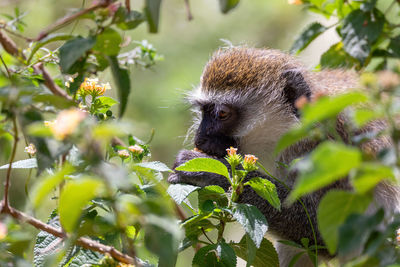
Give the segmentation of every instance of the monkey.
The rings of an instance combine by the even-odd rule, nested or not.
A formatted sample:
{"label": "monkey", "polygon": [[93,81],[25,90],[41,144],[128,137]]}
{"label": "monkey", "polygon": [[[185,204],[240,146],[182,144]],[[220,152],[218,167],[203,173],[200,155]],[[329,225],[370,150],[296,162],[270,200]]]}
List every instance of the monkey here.
{"label": "monkey", "polygon": [[[306,156],[318,145],[317,141],[306,139],[299,141],[276,156],[273,151],[279,139],[292,127],[300,122],[300,114],[295,102],[302,97],[310,101],[320,94],[329,95],[338,95],[358,86],[358,78],[356,72],[339,70],[325,70],[318,72],[309,71],[294,57],[278,50],[243,47],[228,48],[216,51],[205,67],[200,79],[200,85],[190,94],[189,99],[194,108],[194,122],[191,128],[194,133],[194,144],[197,151],[187,150],[179,151],[174,164],[173,169],[189,160],[200,157],[208,157],[218,159],[229,167],[224,158],[227,148],[236,147],[241,154],[252,154],[258,157],[260,162],[276,177],[286,178],[285,182],[292,188],[296,182],[297,173],[286,168],[278,168],[277,161],[289,165],[294,159]],[[313,234],[305,211],[299,202],[283,206],[280,212],[255,193],[250,187],[246,186],[238,201],[254,205],[262,212],[268,221],[270,233],[280,239],[291,240],[300,244],[301,238],[306,237],[313,243]],[[169,175],[168,182],[173,183],[184,183],[199,186],[218,185],[229,191],[229,182],[222,176],[213,173],[175,171]],[[303,197],[302,200],[308,211],[313,226],[317,229],[317,213],[318,204],[326,193],[331,189],[353,190],[348,179],[342,179]],[[400,212],[400,189],[383,181],[375,190],[375,200],[389,213]],[[300,251],[276,242],[276,247],[280,261],[280,266],[287,266],[294,255]],[[363,145],[375,154],[382,149],[390,146],[390,140],[386,137],[374,139]],[[345,129],[346,117],[342,114],[337,117],[336,129],[344,142],[351,142]],[[268,179],[276,185],[279,198],[284,201],[290,192],[281,184],[272,179]],[[385,122],[371,122],[362,131],[381,131],[385,129]],[[295,266],[314,266],[309,258],[304,255]],[[255,171],[249,173],[247,179],[254,177],[269,178],[265,174]],[[317,230],[317,244],[323,246],[324,244],[320,234]],[[327,252],[321,251],[324,256],[329,257]]]}

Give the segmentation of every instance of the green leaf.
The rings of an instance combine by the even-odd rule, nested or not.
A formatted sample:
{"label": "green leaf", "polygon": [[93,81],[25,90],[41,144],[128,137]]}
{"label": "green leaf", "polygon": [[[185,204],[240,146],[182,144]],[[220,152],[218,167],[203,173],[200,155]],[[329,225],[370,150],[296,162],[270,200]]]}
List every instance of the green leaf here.
{"label": "green leaf", "polygon": [[[250,264],[255,267],[274,267],[279,266],[279,260],[278,255],[272,243],[268,239],[263,238],[259,249],[256,251],[254,261]],[[231,245],[235,251],[237,256],[247,261],[247,266],[249,265],[248,256],[248,249],[246,236],[243,237],[239,243],[231,243]]]}
{"label": "green leaf", "polygon": [[74,169],[71,165],[67,164],[65,164],[62,169],[53,174],[47,175],[44,177],[40,178],[40,179],[35,185],[33,189],[32,198],[33,204],[35,208],[38,208],[39,206],[42,202],[44,198],[54,190],[56,186],[58,186],[63,180],[64,182],[65,176],[66,176],[70,174],[74,171]]}
{"label": "green leaf", "polygon": [[378,226],[382,221],[384,217],[384,212],[382,208],[379,211],[371,215],[367,215],[353,214],[349,216],[344,224],[340,226],[339,231],[339,235],[338,252],[340,255],[344,255],[356,252],[365,245],[370,235]]}
{"label": "green leaf", "polygon": [[362,66],[369,55],[371,50],[371,46],[378,38],[382,33],[382,31],[385,21],[384,15],[376,9],[374,9],[374,12],[363,12],[360,8],[350,13],[344,20],[343,25],[340,29],[340,33],[342,36],[345,51],[355,58],[361,62]]}
{"label": "green leaf", "polygon": [[83,209],[88,203],[92,199],[97,196],[103,188],[103,184],[102,181],[92,178],[80,178],[77,180],[69,181],[64,187],[61,193],[59,203],[60,222],[64,229],[69,233],[74,231],[78,223],[78,220],[81,215]]}
{"label": "green leaf", "polygon": [[293,128],[284,134],[279,140],[276,146],[275,150],[275,154],[277,154],[286,148],[308,136],[309,132],[307,128],[308,127],[300,126],[295,126],[295,128]]}
{"label": "green leaf", "polygon": [[77,252],[69,262],[68,260],[68,265],[64,265],[64,266],[73,267],[92,266],[96,266],[99,262],[104,256],[104,255],[98,252],[87,249],[83,249],[79,247],[76,247],[78,251]]}
{"label": "green leaf", "polygon": [[[36,237],[35,245],[33,250],[34,256],[33,260],[34,266],[39,267],[46,267],[46,259],[51,255],[56,253],[61,248],[63,244],[62,239],[55,236],[45,231],[40,231]],[[60,228],[59,218],[56,211],[53,211],[48,220],[47,224],[53,227]]]}
{"label": "green leaf", "polygon": [[221,162],[215,159],[209,158],[196,158],[191,160],[190,160],[181,165],[176,168],[176,170],[180,171],[195,172],[209,172],[214,173],[225,176],[225,177],[229,179],[229,173],[227,167]]}
{"label": "green leaf", "polygon": [[233,209],[232,215],[243,227],[255,244],[257,248],[259,248],[265,234],[268,229],[267,221],[263,214],[259,211],[257,207],[247,204],[239,204],[235,203]]}
{"label": "green leaf", "polygon": [[122,41],[122,39],[119,33],[111,28],[106,28],[101,34],[97,35],[95,45],[93,46],[93,50],[99,51],[101,53],[110,56],[117,56],[120,50],[120,45]]}
{"label": "green leaf", "polygon": [[85,38],[79,36],[68,41],[62,46],[61,46],[59,50],[60,66],[62,73],[71,74],[71,69],[74,64],[88,51],[93,47],[96,41],[93,37]]}
{"label": "green leaf", "polygon": [[327,28],[317,22],[314,22],[305,29],[301,35],[297,38],[292,47],[290,50],[292,53],[296,53],[297,54],[304,50],[311,42],[321,34],[327,30]]}
{"label": "green leaf", "polygon": [[49,43],[57,41],[65,41],[75,37],[69,34],[59,33],[53,33],[55,34],[50,34],[41,40],[35,43],[35,45],[34,45],[27,61],[29,66],[29,64],[33,57],[36,52],[42,47],[48,44]]}
{"label": "green leaf", "polygon": [[356,65],[358,61],[349,55],[343,48],[343,44],[342,42],[338,42],[330,47],[325,53],[321,55],[320,62],[321,66],[325,68],[350,68]]}
{"label": "green leaf", "polygon": [[157,33],[158,29],[160,10],[161,0],[146,0],[145,5],[144,13],[145,13],[149,28],[149,32],[152,33]]}
{"label": "green leaf", "polygon": [[228,204],[228,200],[225,194],[225,193],[224,189],[219,186],[214,185],[210,185],[200,189],[198,193],[198,205],[201,210],[202,210],[205,202],[210,201],[212,201],[211,202],[213,206],[214,201],[220,207],[226,207]]}
{"label": "green leaf", "polygon": [[[394,173],[392,168],[378,163],[369,162],[361,165],[358,169],[355,175],[352,179],[352,183],[357,192],[362,194],[367,192],[371,190],[380,182],[384,179],[395,179]],[[395,183],[395,181],[392,182]]]}
{"label": "green leaf", "polygon": [[250,185],[257,194],[269,202],[272,206],[280,211],[281,207],[281,203],[277,193],[276,186],[271,182],[269,180],[258,177],[254,177],[256,178],[253,178],[249,181],[244,184],[246,185]]}
{"label": "green leaf", "polygon": [[76,104],[74,101],[68,100],[63,97],[55,95],[49,94],[39,94],[41,95],[37,95],[33,96],[32,100],[35,102],[39,102],[49,106],[50,105],[51,105],[59,109],[66,109],[77,105]]}
{"label": "green leaf", "polygon": [[398,58],[400,58],[400,35],[399,35],[396,37],[391,39],[388,47],[388,51],[393,55]]}
{"label": "green leaf", "polygon": [[319,205],[317,215],[318,227],[329,252],[332,254],[337,250],[339,228],[350,214],[357,213],[363,213],[371,201],[371,197],[366,195],[360,195],[345,191],[331,190],[324,196]]}
{"label": "green leaf", "polygon": [[226,14],[227,13],[231,10],[237,6],[240,1],[241,0],[219,0],[220,9],[222,13]]}
{"label": "green leaf", "polygon": [[326,141],[321,144],[312,152],[310,156],[300,161],[296,165],[298,170],[300,170],[300,175],[296,182],[294,190],[289,195],[289,201],[293,202],[298,198],[308,193],[312,192],[330,184],[346,176],[352,168],[357,168],[361,163],[361,152],[356,148],[347,146],[341,143],[337,143],[330,141]]}
{"label": "green leaf", "polygon": [[151,169],[156,171],[165,172],[172,172],[172,170],[167,166],[163,163],[158,161],[154,161],[152,162],[145,162],[136,164],[136,165],[144,168]]}
{"label": "green leaf", "polygon": [[114,56],[108,56],[107,58],[110,64],[112,73],[117,89],[119,101],[120,103],[119,116],[122,117],[126,109],[127,103],[129,98],[130,90],[130,80],[129,75],[127,70],[125,69],[120,68],[117,58]]}
{"label": "green leaf", "polygon": [[355,110],[352,116],[354,123],[355,121],[356,126],[360,128],[364,126],[367,123],[371,121],[380,117],[379,111],[370,109],[364,108]]}
{"label": "green leaf", "polygon": [[232,267],[236,266],[236,257],[235,252],[232,247],[224,242],[219,242],[221,243],[208,245],[200,249],[195,255],[192,261],[192,266],[198,266],[202,267],[211,266]]}
{"label": "green leaf", "polygon": [[167,192],[174,200],[177,204],[181,204],[183,200],[184,200],[193,192],[200,189],[200,187],[190,185],[178,184],[171,184],[168,188]]}
{"label": "green leaf", "polygon": [[[37,162],[36,158],[29,158],[31,159],[27,159],[18,161],[12,163],[12,169],[26,169],[37,168]],[[0,169],[7,169],[9,168],[9,164],[6,164],[2,166],[1,165]]]}
{"label": "green leaf", "polygon": [[325,119],[336,117],[342,110],[349,106],[367,101],[368,97],[364,94],[360,92],[352,92],[350,93],[343,94],[333,97],[323,97],[319,98],[317,102],[305,106],[302,111],[303,115],[302,120],[303,124],[308,125],[321,121]]}
{"label": "green leaf", "polygon": [[141,13],[137,11],[133,10],[128,13],[126,13],[126,10],[125,8],[121,8],[117,11],[120,12],[125,12],[121,17],[123,18],[121,20],[117,22],[117,27],[118,27],[123,30],[131,30],[135,28],[140,25],[140,24],[146,20],[146,17]]}

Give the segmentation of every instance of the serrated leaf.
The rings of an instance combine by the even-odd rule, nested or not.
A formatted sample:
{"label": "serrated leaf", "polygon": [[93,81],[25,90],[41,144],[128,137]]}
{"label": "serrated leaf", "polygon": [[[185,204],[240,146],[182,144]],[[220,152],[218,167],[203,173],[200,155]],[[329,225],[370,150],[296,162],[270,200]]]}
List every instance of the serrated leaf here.
{"label": "serrated leaf", "polygon": [[149,32],[152,33],[157,33],[158,29],[160,10],[161,0],[146,0],[145,5],[144,13],[145,13],[149,28]]}
{"label": "serrated leaf", "polygon": [[117,58],[114,56],[107,56],[108,61],[109,61],[114,81],[117,87],[118,97],[120,104],[119,112],[119,116],[122,117],[126,109],[127,103],[129,98],[130,90],[130,80],[128,71],[125,69],[120,68]]}
{"label": "serrated leaf", "polygon": [[[45,231],[41,231],[37,234],[35,245],[33,251],[34,255],[33,262],[36,267],[45,267],[46,258],[51,255],[57,252],[59,248],[63,246],[63,242],[61,238],[56,237],[53,235]],[[53,227],[60,228],[59,217],[58,219],[57,212],[53,211],[47,223],[49,225]]]}
{"label": "serrated leaf", "polygon": [[183,200],[184,200],[193,192],[200,189],[200,187],[190,185],[182,184],[171,184],[168,188],[167,192],[174,200],[177,204],[181,204]]}
{"label": "serrated leaf", "polygon": [[98,252],[87,249],[85,249],[79,248],[79,252],[69,261],[68,266],[69,267],[77,267],[88,266],[92,266],[99,263],[99,262],[104,256],[104,255]]}
{"label": "serrated leaf", "polygon": [[231,10],[237,6],[240,1],[241,0],[219,0],[220,9],[222,13],[226,14],[227,13]]}
{"label": "serrated leaf", "polygon": [[208,205],[212,206],[212,209],[207,211],[210,212],[214,209],[214,201],[220,207],[224,207],[228,205],[228,200],[222,187],[214,185],[210,185],[212,186],[207,186],[199,190],[198,195],[198,205],[200,210],[208,212],[204,209],[205,202],[209,201]]}
{"label": "serrated leaf", "polygon": [[61,46],[59,50],[60,66],[62,73],[70,74],[71,68],[83,55],[93,47],[96,41],[93,37],[85,38],[79,36],[75,38],[68,41],[62,46]]}
{"label": "serrated leaf", "polygon": [[[263,238],[260,247],[255,254],[254,261],[250,264],[255,267],[275,267],[279,266],[279,260],[278,255],[272,243],[268,239]],[[237,256],[247,261],[248,261],[248,248],[247,243],[246,236],[244,236],[239,243],[231,243],[231,245],[235,251]]]}
{"label": "serrated leaf", "polygon": [[215,159],[209,158],[197,158],[190,160],[181,165],[176,168],[176,170],[180,171],[195,172],[209,172],[214,173],[225,176],[225,177],[229,179],[229,173],[227,168],[224,164],[219,161]]}
{"label": "serrated leaf", "polygon": [[306,194],[314,191],[330,184],[346,176],[352,168],[357,168],[361,163],[361,152],[356,148],[347,146],[343,144],[330,141],[326,141],[319,145],[307,158],[303,159],[296,164],[297,168],[300,172],[300,176],[296,181],[294,188],[288,197],[289,201],[293,202],[298,198]]}
{"label": "serrated leaf", "polygon": [[325,68],[350,68],[356,65],[358,61],[354,58],[349,55],[343,48],[343,44],[342,42],[338,42],[330,47],[326,52],[321,55],[320,62],[321,66]]}
{"label": "serrated leaf", "polygon": [[369,54],[371,50],[371,46],[378,38],[382,33],[382,31],[385,21],[383,14],[376,9],[374,9],[374,12],[364,12],[358,9],[351,12],[344,20],[343,25],[340,29],[340,33],[342,37],[343,42],[345,51],[355,58],[359,60],[363,65]]}
{"label": "serrated leaf", "polygon": [[97,35],[95,45],[93,46],[93,50],[99,51],[99,52],[109,56],[113,56],[118,55],[118,54],[120,50],[120,45],[122,41],[122,39],[119,33],[111,28],[106,28],[101,34]]}
{"label": "serrated leaf", "polygon": [[65,176],[71,174],[74,170],[74,169],[71,165],[67,164],[65,164],[62,169],[53,174],[47,175],[44,177],[40,178],[40,179],[35,185],[32,191],[32,198],[34,207],[37,208],[42,203],[43,199],[55,189],[55,187],[59,185],[65,178]]}
{"label": "serrated leaf", "polygon": [[[15,169],[27,169],[36,168],[38,167],[36,158],[29,158],[31,159],[27,159],[18,161],[12,163],[12,168]],[[7,169],[9,168],[9,164],[8,164],[1,166],[0,169]]]}
{"label": "serrated leaf", "polygon": [[317,214],[318,228],[327,247],[329,252],[332,254],[336,252],[338,241],[339,226],[343,224],[346,219],[350,214],[357,213],[363,213],[370,203],[371,201],[371,197],[366,195],[360,195],[345,191],[331,190],[324,196],[319,205]]}
{"label": "serrated leaf", "polygon": [[28,63],[29,64],[33,57],[36,52],[42,47],[49,43],[57,41],[63,41],[68,40],[75,37],[69,34],[59,33],[53,33],[55,34],[50,34],[41,40],[35,43],[35,45],[34,45],[27,61]]}
{"label": "serrated leaf", "polygon": [[192,261],[192,266],[198,266],[203,267],[208,266],[212,266],[231,267],[236,266],[236,257],[235,252],[230,245],[223,242],[220,243],[208,245],[198,250],[194,257]]}
{"label": "serrated leaf", "polygon": [[100,180],[92,178],[80,178],[77,180],[69,181],[64,187],[60,195],[59,206],[60,222],[64,229],[68,232],[73,232],[78,224],[78,220],[81,214],[83,209],[88,203],[92,199],[97,196],[103,188],[103,184]]}
{"label": "serrated leaf", "polygon": [[271,182],[269,180],[258,177],[254,177],[256,178],[253,178],[244,184],[251,186],[254,191],[260,196],[269,202],[272,206],[280,211],[281,207],[281,203],[277,193],[276,186]]}
{"label": "serrated leaf", "polygon": [[293,53],[297,54],[301,52],[303,50],[316,38],[321,34],[327,30],[327,28],[319,23],[318,22],[314,22],[305,29],[302,33],[296,40],[290,50]]}
{"label": "serrated leaf", "polygon": [[151,169],[156,171],[165,172],[172,172],[172,171],[168,166],[161,162],[157,161],[152,161],[154,162],[144,162],[136,164],[136,165],[144,168]]}
{"label": "serrated leaf", "polygon": [[265,234],[268,229],[267,221],[263,214],[259,211],[257,207],[247,204],[239,204],[235,203],[233,207],[233,211],[232,215],[243,227],[255,244],[257,248],[259,248]]}

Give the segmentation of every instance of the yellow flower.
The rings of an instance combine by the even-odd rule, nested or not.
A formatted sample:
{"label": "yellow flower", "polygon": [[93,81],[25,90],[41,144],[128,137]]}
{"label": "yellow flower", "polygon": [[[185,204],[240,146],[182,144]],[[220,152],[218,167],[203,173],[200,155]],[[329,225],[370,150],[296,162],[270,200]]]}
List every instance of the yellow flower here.
{"label": "yellow flower", "polygon": [[75,108],[72,108],[68,110],[64,110],[59,113],[56,120],[49,124],[48,128],[49,127],[56,139],[61,140],[65,139],[68,135],[72,134],[76,129],[81,121],[86,117],[86,113],[80,110]]}
{"label": "yellow flower", "polygon": [[121,158],[128,158],[130,155],[128,150],[119,150],[118,152],[118,156]]}
{"label": "yellow flower", "polygon": [[35,145],[31,143],[26,147],[25,147],[24,151],[32,156],[34,156],[35,155],[37,151],[35,146],[33,146]]}
{"label": "yellow flower", "polygon": [[7,233],[7,227],[4,223],[0,222],[0,240],[4,239],[6,237]]}
{"label": "yellow flower", "polygon": [[105,91],[111,89],[111,87],[109,83],[104,83],[100,85],[98,82],[99,82],[97,78],[92,79],[90,78],[85,78],[84,82],[80,85],[79,92],[81,96],[91,95],[92,96],[99,96],[104,95]]}
{"label": "yellow flower", "polygon": [[293,5],[299,5],[303,4],[303,1],[301,0],[288,0],[288,4]]}
{"label": "yellow flower", "polygon": [[243,162],[243,168],[247,171],[253,171],[257,169],[256,163],[258,159],[258,158],[253,155],[247,154],[249,155],[245,155]]}
{"label": "yellow flower", "polygon": [[240,164],[242,158],[241,155],[237,154],[237,150],[239,149],[233,147],[229,147],[231,148],[226,149],[227,153],[227,157],[225,158],[229,164],[233,167],[235,167]]}
{"label": "yellow flower", "polygon": [[135,154],[142,154],[144,151],[145,150],[141,147],[137,145],[132,145],[134,146],[130,146],[129,145],[128,150]]}

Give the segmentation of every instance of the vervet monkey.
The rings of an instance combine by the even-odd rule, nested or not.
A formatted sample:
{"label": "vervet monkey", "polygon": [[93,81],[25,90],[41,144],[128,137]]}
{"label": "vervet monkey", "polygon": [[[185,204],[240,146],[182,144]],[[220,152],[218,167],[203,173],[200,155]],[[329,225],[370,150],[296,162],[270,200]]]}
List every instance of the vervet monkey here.
{"label": "vervet monkey", "polygon": [[[216,52],[204,68],[199,87],[190,96],[190,101],[195,108],[195,119],[193,128],[195,132],[194,146],[202,152],[197,151],[181,150],[177,156],[174,168],[193,158],[202,157],[214,157],[225,163],[226,148],[237,147],[240,153],[256,155],[267,169],[277,177],[286,178],[285,182],[292,188],[296,178],[296,172],[288,173],[287,168],[277,168],[276,161],[288,164],[294,159],[305,156],[317,146],[317,141],[303,140],[291,146],[277,156],[274,155],[274,150],[279,138],[294,125],[299,123],[299,113],[295,103],[301,97],[311,100],[318,94],[333,95],[343,93],[350,88],[356,88],[358,79],[354,73],[337,70],[327,70],[319,72],[310,72],[293,57],[277,50],[246,48],[232,48]],[[303,207],[297,202],[290,206],[284,206],[278,211],[247,186],[238,201],[257,206],[267,219],[269,226],[269,232],[281,239],[291,240],[300,243],[300,239],[306,237],[314,244],[311,228]],[[201,172],[194,173],[177,171],[169,176],[169,183],[185,183],[198,186],[219,185],[228,191],[229,185],[225,177],[214,174]],[[382,182],[375,190],[375,200],[387,213],[400,212],[400,193],[397,187]],[[325,193],[333,188],[348,190],[352,189],[348,179],[343,179],[302,198],[311,218],[313,225],[317,229],[317,208]],[[291,259],[298,251],[292,248],[276,243],[281,266],[287,266]],[[383,148],[390,146],[390,139],[383,137],[364,144],[372,153],[377,153]],[[336,129],[344,142],[350,142],[349,137],[344,128],[345,116],[339,115]],[[276,186],[280,200],[285,200],[289,193],[281,184],[270,179]],[[384,130],[385,124],[381,122],[373,122],[361,131]],[[312,266],[311,262],[305,255],[295,266]],[[324,245],[321,236],[317,231],[317,241],[319,245]],[[251,172],[249,178],[263,175],[257,172]]]}

